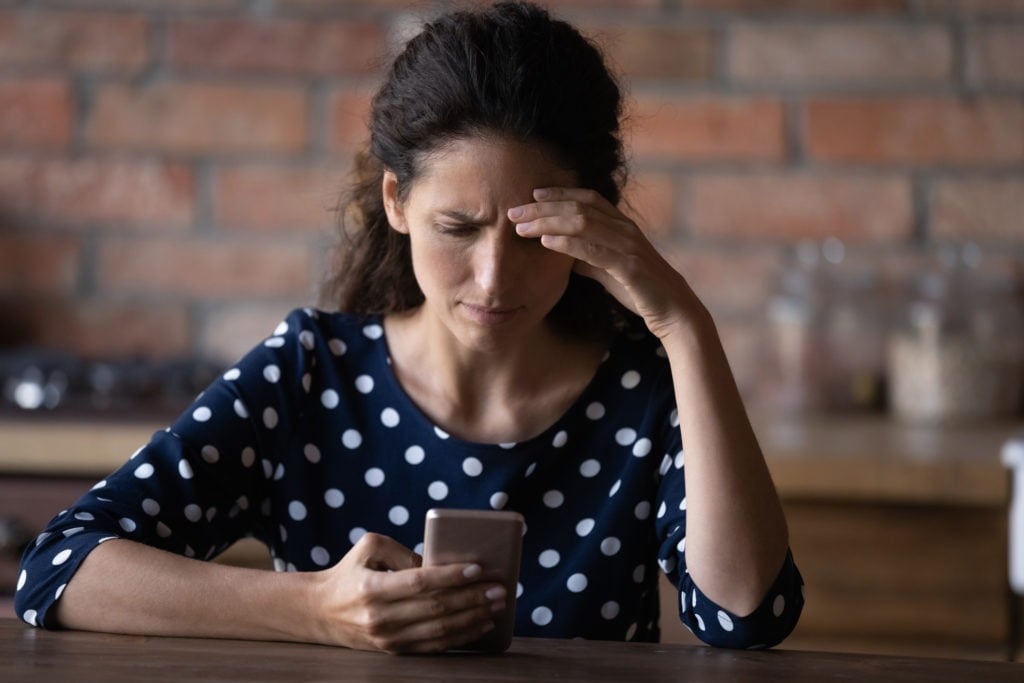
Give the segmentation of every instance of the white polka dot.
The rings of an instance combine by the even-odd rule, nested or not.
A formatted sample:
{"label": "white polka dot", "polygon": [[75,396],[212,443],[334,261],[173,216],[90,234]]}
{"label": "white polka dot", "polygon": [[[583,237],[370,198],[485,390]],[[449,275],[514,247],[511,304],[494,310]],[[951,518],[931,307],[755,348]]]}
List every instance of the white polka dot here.
{"label": "white polka dot", "polygon": [[465,474],[472,477],[479,476],[483,471],[483,466],[480,460],[474,457],[467,457],[462,464],[462,468]]}
{"label": "white polka dot", "polygon": [[223,374],[223,379],[229,381],[233,381],[238,379],[241,375],[240,370],[236,368],[232,368],[227,371]]}
{"label": "white polka dot", "polygon": [[552,441],[552,445],[557,448],[561,448],[567,443],[568,439],[568,433],[564,430],[560,430],[555,436]]}
{"label": "white polka dot", "polygon": [[717,615],[718,621],[723,630],[731,632],[734,627],[731,617],[725,612],[721,610],[719,610]]}
{"label": "white polka dot", "polygon": [[781,616],[784,611],[785,607],[785,599],[783,595],[779,594],[774,600],[772,605],[772,609],[773,615],[777,617]]}
{"label": "white polka dot", "polygon": [[181,459],[178,464],[178,468],[179,474],[182,478],[187,480],[193,478],[193,471],[190,464],[187,460]]}
{"label": "white polka dot", "polygon": [[678,427],[680,423],[679,418],[678,409],[673,409],[670,414],[670,423],[672,427]]}
{"label": "white polka dot", "polygon": [[451,436],[445,431],[436,426],[435,425],[434,430],[435,434],[441,439],[447,439]]}
{"label": "white polka dot", "polygon": [[281,377],[281,371],[278,365],[271,364],[264,367],[263,371],[263,375],[266,380],[271,383],[277,383]]}
{"label": "white polka dot", "polygon": [[396,505],[389,510],[388,517],[392,524],[397,526],[401,526],[407,523],[410,516],[408,510],[404,506]]}
{"label": "white polka dot", "polygon": [[561,506],[564,501],[564,496],[559,490],[548,490],[543,496],[543,501],[546,506],[553,509]]}
{"label": "white polka dot", "polygon": [[526,469],[524,474],[524,478],[530,477],[535,470],[538,463],[533,462]]}
{"label": "white polka dot", "polygon": [[342,442],[345,447],[351,449],[357,449],[362,443],[362,436],[356,429],[347,429],[342,436]]}
{"label": "white polka dot", "polygon": [[82,511],[74,514],[74,518],[81,521],[91,521],[95,519],[92,513]]}
{"label": "white polka dot", "polygon": [[414,546],[413,551],[417,554],[421,556],[423,555],[424,548],[424,544],[425,543],[422,542],[418,543]]}
{"label": "white polka dot", "polygon": [[327,566],[330,561],[330,556],[327,550],[320,546],[314,546],[311,550],[311,558],[313,562],[319,566]]}
{"label": "white polka dot", "polygon": [[585,518],[576,525],[576,533],[581,537],[587,536],[593,529],[595,525],[595,521],[589,518]]}
{"label": "white polka dot", "polygon": [[517,445],[517,442],[504,442],[498,444],[500,448],[505,450],[509,450],[513,448]]}
{"label": "white polka dot", "polygon": [[305,519],[307,515],[307,511],[305,505],[299,501],[295,500],[289,503],[288,508],[289,516],[296,521],[301,521]]}
{"label": "white polka dot", "polygon": [[663,476],[667,473],[672,466],[673,460],[669,455],[665,455],[659,467],[659,474]]}
{"label": "white polka dot", "polygon": [[536,608],[535,608],[531,614],[531,619],[534,624],[540,626],[546,626],[553,620],[553,612],[547,607],[541,606]]}
{"label": "white polka dot", "polygon": [[101,480],[95,484],[90,490],[95,490],[103,488],[107,485],[107,481],[105,480]]}
{"label": "white polka dot", "polygon": [[608,497],[613,497],[619,490],[621,486],[621,479],[615,482],[609,491]]}
{"label": "white polka dot", "polygon": [[644,457],[649,454],[652,448],[652,441],[645,437],[637,440],[634,444],[632,450],[633,455],[637,457]]}
{"label": "white polka dot", "polygon": [[657,512],[656,518],[660,519],[663,518],[666,512],[666,502],[662,501]]}
{"label": "white polka dot", "polygon": [[18,581],[16,585],[16,591],[20,591],[24,586],[27,580],[27,572],[24,570],[22,570],[19,576]]}
{"label": "white polka dot", "polygon": [[311,463],[316,463],[320,461],[321,455],[319,448],[314,444],[310,443],[305,446],[303,450],[305,458]]}
{"label": "white polka dot", "polygon": [[339,393],[332,389],[327,389],[322,392],[320,399],[323,406],[328,409],[333,409],[337,407],[340,401]]}
{"label": "white polka dot", "polygon": [[358,527],[354,527],[350,532],[348,537],[351,544],[355,545],[367,532],[366,528]]}
{"label": "white polka dot", "polygon": [[586,407],[586,416],[592,420],[600,420],[605,414],[605,407],[599,402],[593,402]]}
{"label": "white polka dot", "polygon": [[212,416],[212,411],[207,407],[203,406],[195,409],[192,414],[192,416],[195,421],[203,423],[208,421]]}
{"label": "white polka dot", "polygon": [[33,626],[37,626],[37,611],[31,609],[25,611],[22,616],[23,620],[29,624]]}
{"label": "white polka dot", "polygon": [[266,459],[261,459],[262,466],[265,478],[270,479],[273,475],[273,465],[270,461]]}
{"label": "white polka dot", "polygon": [[679,553],[685,553],[686,537],[683,537],[677,544],[676,548]]}
{"label": "white polka dot", "polygon": [[643,583],[646,573],[646,566],[641,564],[637,566],[634,570],[633,575],[633,581],[636,583]]}
{"label": "white polka dot", "polygon": [[145,513],[151,516],[155,516],[159,514],[161,509],[159,504],[155,499],[147,498],[142,501],[142,508]]}
{"label": "white polka dot", "polygon": [[198,522],[202,516],[202,510],[198,505],[190,504],[184,508],[184,514],[187,520],[194,522]]}
{"label": "white polka dot", "polygon": [[274,429],[278,423],[278,415],[275,409],[271,407],[267,407],[263,412],[263,421],[265,426],[269,429]]}
{"label": "white polka dot", "polygon": [[506,505],[508,501],[508,495],[504,492],[500,491],[493,494],[490,498],[489,502],[492,509],[499,510],[503,509]]}
{"label": "white polka dot", "polygon": [[236,399],[233,403],[233,409],[237,416],[243,419],[249,418],[248,410],[244,404],[240,399]]}
{"label": "white polka dot", "polygon": [[636,431],[630,428],[622,428],[617,431],[615,435],[615,439],[618,444],[622,446],[628,446],[634,443],[637,437]]}
{"label": "white polka dot", "polygon": [[126,532],[130,533],[136,531],[137,525],[135,521],[129,518],[125,517],[120,519],[118,523],[121,528]]}
{"label": "white polka dot", "polygon": [[315,344],[315,340],[314,336],[312,332],[308,330],[303,330],[299,335],[299,340],[303,347],[307,350],[312,350]]}
{"label": "white polka dot", "polygon": [[636,370],[630,370],[623,374],[621,381],[621,385],[626,389],[634,389],[640,382],[641,376]]}
{"label": "white polka dot", "polygon": [[574,593],[579,593],[586,589],[588,582],[587,577],[581,573],[572,574],[567,581],[567,586],[568,590]]}
{"label": "white polka dot", "polygon": [[618,553],[621,548],[621,543],[619,539],[612,536],[613,537],[608,537],[603,540],[600,545],[600,549],[603,554],[607,556],[612,556]]}
{"label": "white polka dot", "polygon": [[59,600],[67,585],[68,584],[64,583],[59,586],[55,592],[54,600]]}
{"label": "white polka dot", "polygon": [[249,468],[254,464],[255,460],[255,450],[251,447],[245,447],[242,451],[240,457],[241,462],[245,468]]}
{"label": "white polka dot", "polygon": [[135,477],[141,479],[147,479],[153,475],[155,471],[155,469],[151,463],[145,463],[140,465],[135,469],[134,474]]}
{"label": "white polka dot", "polygon": [[301,381],[303,389],[305,393],[309,393],[310,389],[311,389],[312,377],[310,373],[305,373],[303,376]]}
{"label": "white polka dot", "polygon": [[581,464],[579,468],[580,473],[583,477],[590,478],[595,476],[600,472],[601,464],[595,459],[588,459]]}
{"label": "white polka dot", "polygon": [[417,445],[411,445],[405,452],[404,458],[409,464],[416,465],[422,463],[425,457],[425,452],[423,448]]}
{"label": "white polka dot", "polygon": [[285,334],[288,332],[289,328],[287,321],[283,321],[274,329],[274,336],[280,336]]}
{"label": "white polka dot", "polygon": [[264,341],[264,346],[270,348],[282,348],[286,342],[284,338],[280,337],[272,337]]}
{"label": "white polka dot", "polygon": [[705,631],[706,629],[704,622],[700,614],[694,614],[695,618],[697,622],[699,630]]}
{"label": "white polka dot", "polygon": [[364,479],[367,484],[372,487],[379,487],[385,480],[385,473],[379,468],[369,468],[364,475]]}
{"label": "white polka dot", "polygon": [[517,599],[521,597],[524,591],[523,587],[521,583],[517,582],[517,590],[516,595]]}
{"label": "white polka dot", "polygon": [[448,494],[448,487],[443,481],[433,481],[428,487],[428,494],[432,500],[439,501],[445,499]]}
{"label": "white polka dot", "polygon": [[383,328],[379,325],[375,324],[371,324],[364,327],[362,331],[367,338],[375,340],[380,338],[383,334]]}
{"label": "white polka dot", "polygon": [[336,356],[340,356],[346,354],[347,348],[345,342],[339,339],[332,339],[328,341],[328,345],[332,353]]}
{"label": "white polka dot", "polygon": [[650,515],[651,504],[647,501],[642,501],[635,506],[634,511],[635,517],[639,520],[646,520]]}
{"label": "white polka dot", "polygon": [[634,623],[629,626],[625,635],[625,640],[628,641],[632,640],[636,632],[638,627],[638,623]]}
{"label": "white polka dot", "polygon": [[356,378],[355,383],[356,388],[360,393],[367,394],[373,390],[375,383],[372,377],[364,374]]}
{"label": "white polka dot", "polygon": [[669,574],[675,570],[677,563],[676,556],[672,556],[665,559],[658,560],[658,563],[664,573]]}
{"label": "white polka dot", "polygon": [[394,409],[390,407],[383,409],[380,418],[382,423],[385,427],[392,428],[398,425],[400,421],[399,413]]}
{"label": "white polka dot", "polygon": [[212,445],[206,445],[201,450],[201,456],[207,463],[211,464],[216,463],[219,459],[219,452],[217,448]]}
{"label": "white polka dot", "polygon": [[75,527],[66,529],[62,532],[65,537],[70,537],[82,531],[84,531],[85,527],[78,526],[80,527]]}
{"label": "white polka dot", "polygon": [[156,529],[157,534],[162,538],[166,538],[172,535],[172,531],[166,524],[162,522],[158,522]]}
{"label": "white polka dot", "polygon": [[687,501],[686,497],[683,497],[680,502],[679,505],[679,509],[682,510],[686,510],[687,506]]}
{"label": "white polka dot", "polygon": [[551,568],[557,565],[560,560],[560,555],[555,549],[549,549],[542,552],[539,556],[538,561],[540,565],[546,568]]}
{"label": "white polka dot", "polygon": [[611,620],[618,616],[620,609],[620,607],[618,603],[614,601],[610,601],[603,604],[600,611],[603,618],[607,620]]}
{"label": "white polka dot", "polygon": [[338,508],[344,504],[345,496],[338,488],[332,488],[325,491],[324,498],[327,505],[332,508]]}

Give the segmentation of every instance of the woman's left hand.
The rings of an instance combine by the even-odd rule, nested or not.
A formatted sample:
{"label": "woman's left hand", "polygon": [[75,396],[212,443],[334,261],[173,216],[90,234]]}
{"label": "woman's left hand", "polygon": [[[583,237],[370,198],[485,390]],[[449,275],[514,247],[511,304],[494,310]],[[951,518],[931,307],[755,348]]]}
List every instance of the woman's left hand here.
{"label": "woman's left hand", "polygon": [[687,325],[705,309],[683,277],[658,252],[635,223],[597,192],[589,189],[552,187],[533,190],[536,202],[509,209],[509,217],[516,225],[516,231],[522,237],[539,239],[544,247],[577,259],[576,271],[598,281],[624,306],[643,318],[651,332],[662,339],[681,325]]}

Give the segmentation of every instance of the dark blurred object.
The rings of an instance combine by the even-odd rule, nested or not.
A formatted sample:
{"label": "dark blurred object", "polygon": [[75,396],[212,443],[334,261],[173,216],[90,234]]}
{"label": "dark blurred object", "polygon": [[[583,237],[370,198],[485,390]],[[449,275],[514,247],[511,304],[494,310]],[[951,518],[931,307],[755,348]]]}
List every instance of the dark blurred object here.
{"label": "dark blurred object", "polygon": [[3,408],[29,411],[76,410],[88,411],[105,410],[160,411],[179,410],[210,384],[223,370],[218,365],[202,359],[190,358],[159,361],[138,358],[85,360],[64,353],[28,348],[0,353],[0,384],[3,388]]}

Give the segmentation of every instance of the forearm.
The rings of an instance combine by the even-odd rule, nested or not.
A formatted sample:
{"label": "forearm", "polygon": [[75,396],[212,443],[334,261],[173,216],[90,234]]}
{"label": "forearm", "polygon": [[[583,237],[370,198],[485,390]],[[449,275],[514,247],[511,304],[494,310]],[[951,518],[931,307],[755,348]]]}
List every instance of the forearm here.
{"label": "forearm", "polygon": [[84,561],[54,607],[57,622],[65,628],[136,634],[269,640],[316,641],[309,603],[310,574],[282,573],[229,566],[186,558],[131,541],[113,540],[96,547]]}
{"label": "forearm", "polygon": [[690,576],[706,595],[723,607],[741,616],[750,613],[758,605],[783,563],[788,545],[788,536],[782,508],[711,317],[701,310],[690,322],[662,339],[670,361],[684,447],[687,503],[686,557]]}

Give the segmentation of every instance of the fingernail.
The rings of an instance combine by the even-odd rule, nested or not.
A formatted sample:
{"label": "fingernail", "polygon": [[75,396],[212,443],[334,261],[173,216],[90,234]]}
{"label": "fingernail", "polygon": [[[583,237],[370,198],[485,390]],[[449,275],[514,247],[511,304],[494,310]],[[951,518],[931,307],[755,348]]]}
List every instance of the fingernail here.
{"label": "fingernail", "polygon": [[531,225],[530,223],[520,223],[515,226],[516,233],[521,235],[529,233]]}
{"label": "fingernail", "polygon": [[482,630],[482,632],[485,633],[489,632],[495,628],[495,624],[492,622],[487,622],[483,625]]}
{"label": "fingernail", "polygon": [[490,600],[495,601],[493,600],[504,599],[506,592],[504,588],[500,586],[495,586],[488,589],[485,593],[485,597]]}
{"label": "fingernail", "polygon": [[470,579],[479,577],[482,573],[482,569],[480,565],[476,564],[472,564],[467,567],[463,570],[463,574],[466,578],[470,578]]}
{"label": "fingernail", "polygon": [[515,219],[521,217],[525,210],[521,207],[514,207],[508,210],[508,214],[511,219]]}
{"label": "fingernail", "polygon": [[536,199],[545,199],[551,196],[551,192],[548,188],[539,188],[534,190],[533,194]]}
{"label": "fingernail", "polygon": [[491,614],[497,614],[504,611],[506,605],[505,601],[501,600],[503,601],[493,602],[490,607]]}

